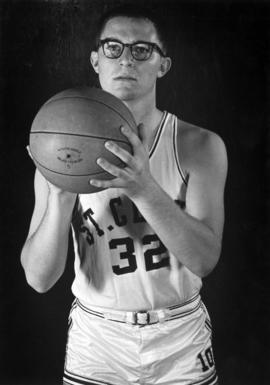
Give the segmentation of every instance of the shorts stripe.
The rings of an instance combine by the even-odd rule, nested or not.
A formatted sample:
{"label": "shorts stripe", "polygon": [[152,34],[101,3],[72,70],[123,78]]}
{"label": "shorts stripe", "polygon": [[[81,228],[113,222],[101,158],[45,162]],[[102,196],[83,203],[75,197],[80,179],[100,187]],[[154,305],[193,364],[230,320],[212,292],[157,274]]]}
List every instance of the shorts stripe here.
{"label": "shorts stripe", "polygon": [[210,376],[203,380],[200,380],[199,382],[195,382],[191,384],[193,385],[212,385],[217,384],[218,378],[216,371],[214,371]]}
{"label": "shorts stripe", "polygon": [[90,314],[101,318],[105,318],[104,314],[102,312],[98,312],[86,307],[77,299],[77,303],[80,308],[86,312]]}
{"label": "shorts stripe", "polygon": [[206,319],[205,324],[206,328],[210,331],[212,331],[212,327],[210,322],[207,320]]}
{"label": "shorts stripe", "polygon": [[71,311],[75,308],[77,307],[77,302],[76,297],[72,303],[70,311],[71,309]]}
{"label": "shorts stripe", "polygon": [[63,381],[68,384],[73,385],[116,385],[105,381],[98,380],[91,378],[87,378],[73,374],[72,373],[65,370],[64,372]]}
{"label": "shorts stripe", "polygon": [[201,306],[200,302],[195,308],[189,311],[185,312],[181,314],[181,313],[177,315],[173,316],[169,316],[171,317],[167,319],[164,321],[169,321],[177,319],[182,318],[191,314],[192,314],[198,310]]}
{"label": "shorts stripe", "polygon": [[171,310],[177,309],[187,305],[197,300],[200,295],[199,293],[197,294],[196,295],[185,302],[184,303],[172,306],[169,306],[168,309]]}

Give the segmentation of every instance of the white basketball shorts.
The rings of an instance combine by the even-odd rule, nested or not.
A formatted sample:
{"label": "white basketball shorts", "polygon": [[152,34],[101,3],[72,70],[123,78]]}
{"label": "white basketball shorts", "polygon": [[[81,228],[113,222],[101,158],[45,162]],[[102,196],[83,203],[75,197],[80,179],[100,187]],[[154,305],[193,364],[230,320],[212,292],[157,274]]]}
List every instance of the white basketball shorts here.
{"label": "white basketball shorts", "polygon": [[217,379],[211,341],[211,323],[206,309],[198,294],[184,304],[155,311],[134,313],[134,312],[108,312],[99,308],[88,308],[78,300],[74,301],[70,314],[70,326],[68,335],[63,383],[70,385],[126,385],[131,384],[150,385],[212,385],[217,384]]}

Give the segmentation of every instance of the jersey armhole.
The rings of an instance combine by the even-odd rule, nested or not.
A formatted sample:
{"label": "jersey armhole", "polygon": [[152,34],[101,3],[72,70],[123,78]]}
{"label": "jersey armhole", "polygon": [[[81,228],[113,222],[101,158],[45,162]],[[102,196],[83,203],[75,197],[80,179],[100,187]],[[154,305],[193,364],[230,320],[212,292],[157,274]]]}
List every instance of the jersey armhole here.
{"label": "jersey armhole", "polygon": [[73,209],[72,214],[72,223],[75,219],[76,221],[76,219],[79,214],[79,195],[77,195]]}
{"label": "jersey armhole", "polygon": [[178,151],[177,141],[178,125],[178,120],[176,116],[174,116],[173,129],[173,147],[175,159],[178,171],[185,185],[187,186],[187,177],[185,177],[185,174],[181,166]]}

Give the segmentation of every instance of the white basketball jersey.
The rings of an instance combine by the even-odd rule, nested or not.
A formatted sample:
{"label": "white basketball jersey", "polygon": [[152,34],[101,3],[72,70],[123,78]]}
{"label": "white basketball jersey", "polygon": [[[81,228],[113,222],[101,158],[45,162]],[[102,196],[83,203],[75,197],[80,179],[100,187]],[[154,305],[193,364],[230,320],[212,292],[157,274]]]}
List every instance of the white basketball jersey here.
{"label": "white basketball jersey", "polygon": [[[72,223],[75,255],[75,277],[72,287],[73,294],[88,306],[92,306],[129,311],[135,311],[156,309],[184,302],[200,291],[202,283],[200,278],[194,274],[178,261],[177,257],[169,252],[152,229],[146,222],[132,201],[126,196],[120,193],[118,189],[107,189],[95,194],[81,194],[78,199],[78,203]],[[176,210],[185,209],[185,199],[187,184],[180,166],[176,144],[177,140],[177,117],[164,111],[163,117],[158,128],[149,156],[151,173],[160,186],[167,192],[176,203]]]}

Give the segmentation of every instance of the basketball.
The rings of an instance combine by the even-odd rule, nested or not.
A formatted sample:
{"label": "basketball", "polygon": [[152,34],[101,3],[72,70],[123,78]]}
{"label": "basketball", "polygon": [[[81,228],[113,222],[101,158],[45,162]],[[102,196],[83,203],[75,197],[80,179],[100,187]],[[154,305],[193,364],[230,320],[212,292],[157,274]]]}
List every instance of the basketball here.
{"label": "basketball", "polygon": [[121,133],[121,126],[128,126],[136,132],[136,124],[132,114],[122,101],[109,93],[96,88],[82,87],[84,88],[71,89],[60,92],[48,100],[39,110],[32,123],[30,134],[30,151],[34,162],[37,168],[48,181],[66,191],[77,193],[93,193],[103,189],[89,185],[90,178],[111,180],[113,176],[103,170],[96,162],[97,158],[104,157],[110,162],[120,167],[124,167],[123,162],[104,147],[106,140],[112,140],[131,153],[132,148],[126,137]]}

